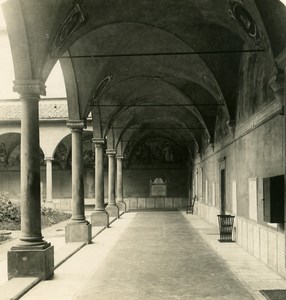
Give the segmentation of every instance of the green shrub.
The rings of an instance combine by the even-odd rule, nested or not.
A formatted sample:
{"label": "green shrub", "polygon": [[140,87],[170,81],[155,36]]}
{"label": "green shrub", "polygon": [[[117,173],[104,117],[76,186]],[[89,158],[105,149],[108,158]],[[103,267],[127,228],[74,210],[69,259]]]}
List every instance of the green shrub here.
{"label": "green shrub", "polygon": [[[0,230],[6,229],[7,230],[20,230],[21,216],[20,205],[20,201],[14,202],[10,201],[8,197],[0,194]],[[43,206],[41,208],[41,219],[42,227],[44,228],[52,225],[66,220],[70,218],[71,214]]]}
{"label": "green shrub", "polygon": [[0,222],[12,222],[16,224],[20,224],[21,218],[20,208],[20,204],[16,202],[11,202],[6,196],[2,195],[0,195]]}

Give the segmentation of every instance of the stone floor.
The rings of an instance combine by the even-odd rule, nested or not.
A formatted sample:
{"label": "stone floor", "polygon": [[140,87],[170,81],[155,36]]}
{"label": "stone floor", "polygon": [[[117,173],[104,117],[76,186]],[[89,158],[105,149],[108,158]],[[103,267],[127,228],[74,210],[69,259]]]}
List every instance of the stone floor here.
{"label": "stone floor", "polygon": [[[187,215],[183,212],[133,212],[124,214],[109,227],[95,237],[92,244],[84,246],[67,260],[56,268],[54,278],[37,284],[20,299],[39,299],[43,300],[54,299],[93,299],[97,300],[134,299],[218,299],[266,299],[259,293],[259,289],[286,288],[286,280],[245,251],[235,243],[218,243],[218,229],[194,215]],[[19,282],[14,284],[28,284],[23,281]],[[51,231],[50,237],[54,236]]]}
{"label": "stone floor", "polygon": [[242,299],[254,299],[228,268],[220,257],[210,249],[198,234],[178,212],[157,213],[138,213],[121,237],[106,259],[105,263],[90,278],[78,292],[74,299]]}
{"label": "stone floor", "polygon": [[121,220],[116,221],[110,229],[102,233],[93,244],[85,247],[64,264],[62,270],[57,272],[53,280],[40,283],[22,298],[25,299],[148,299],[254,299],[249,292],[230,270],[225,263],[206,243],[180,212],[137,212],[123,215]]}

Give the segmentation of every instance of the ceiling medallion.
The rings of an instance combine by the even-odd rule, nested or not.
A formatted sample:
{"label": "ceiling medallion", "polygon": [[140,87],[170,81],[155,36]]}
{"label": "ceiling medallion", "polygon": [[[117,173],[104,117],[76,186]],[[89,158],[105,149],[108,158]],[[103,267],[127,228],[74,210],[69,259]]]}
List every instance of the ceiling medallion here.
{"label": "ceiling medallion", "polygon": [[91,102],[91,106],[92,106],[96,105],[96,101],[98,97],[98,96],[102,91],[103,89],[107,87],[112,80],[113,79],[113,75],[112,74],[108,74],[108,75],[104,77],[96,88],[94,92],[92,93]]}
{"label": "ceiling medallion", "polygon": [[203,77],[205,84],[209,87],[216,99],[221,105],[223,102],[223,97],[221,92],[219,88],[207,75],[203,75]]}
{"label": "ceiling medallion", "polygon": [[52,46],[51,53],[52,56],[56,55],[61,48],[65,42],[71,35],[74,31],[78,29],[86,20],[82,11],[79,5],[80,4],[76,4],[70,11],[67,16],[63,23],[61,25],[58,31]]}
{"label": "ceiling medallion", "polygon": [[243,29],[256,43],[260,43],[262,40],[262,35],[258,27],[253,18],[250,14],[245,8],[242,1],[235,1],[230,3],[230,9],[228,10],[231,17],[237,22],[238,22]]}

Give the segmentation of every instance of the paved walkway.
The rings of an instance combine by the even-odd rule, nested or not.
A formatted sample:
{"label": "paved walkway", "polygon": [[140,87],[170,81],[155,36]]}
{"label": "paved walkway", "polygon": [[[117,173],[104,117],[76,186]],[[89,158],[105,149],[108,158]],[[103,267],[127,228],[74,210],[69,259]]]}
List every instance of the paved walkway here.
{"label": "paved walkway", "polygon": [[69,259],[56,274],[53,280],[40,283],[22,298],[24,299],[98,299],[102,300],[121,299],[236,299],[254,299],[249,292],[230,270],[225,263],[204,241],[196,231],[183,216],[180,212],[140,212],[125,214],[113,224],[112,228],[105,231],[95,239],[93,244],[85,246],[82,250]]}
{"label": "paved walkway", "polygon": [[225,299],[229,300],[242,299],[266,299],[259,293],[259,289],[286,289],[286,280],[281,277],[235,243],[218,243],[218,230],[195,215],[187,215],[183,212],[133,212],[124,214],[121,218],[112,223],[110,228],[103,231],[93,239],[93,243],[83,247],[66,261],[57,267],[53,279],[39,283],[20,299],[54,299],[93,299],[97,300],[134,299],[192,299],[196,300],[205,299]]}

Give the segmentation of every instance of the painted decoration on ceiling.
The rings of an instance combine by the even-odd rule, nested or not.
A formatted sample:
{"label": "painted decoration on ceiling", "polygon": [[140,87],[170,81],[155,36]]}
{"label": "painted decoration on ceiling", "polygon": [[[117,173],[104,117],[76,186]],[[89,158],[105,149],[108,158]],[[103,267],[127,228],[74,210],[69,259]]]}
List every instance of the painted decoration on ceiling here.
{"label": "painted decoration on ceiling", "polygon": [[[89,102],[90,104],[87,108],[84,114],[84,115],[86,118],[89,114],[92,107],[97,106],[98,109],[100,110],[99,106],[100,96],[103,90],[109,85],[113,78],[113,75],[111,74],[106,75],[101,81],[93,90],[90,97]],[[100,116],[100,112],[99,110],[99,114]]]}
{"label": "painted decoration on ceiling", "polygon": [[238,2],[239,1],[235,1],[230,3],[230,6],[229,13],[233,19],[239,23],[239,24],[243,29],[256,43],[260,43],[262,40],[262,34],[258,27],[253,18],[250,14],[245,8],[242,1]]}
{"label": "painted decoration on ceiling", "polygon": [[143,141],[138,143],[134,148],[130,156],[130,160],[129,160],[131,164],[136,164],[140,165],[144,164],[166,164],[183,163],[184,157],[179,150],[177,145],[173,142],[167,139],[163,138],[148,138]]}
{"label": "painted decoration on ceiling", "polygon": [[108,86],[112,80],[114,75],[110,74],[104,77],[104,78],[99,84],[93,92],[91,96],[91,106],[97,105],[96,104],[97,99],[98,101],[98,96],[101,94],[102,90]]}
{"label": "painted decoration on ceiling", "polygon": [[82,26],[86,20],[82,11],[79,5],[80,4],[76,4],[71,10],[65,20],[61,25],[55,38],[51,51],[51,55],[57,55],[58,52],[62,47],[66,40],[70,37],[72,33]]}

